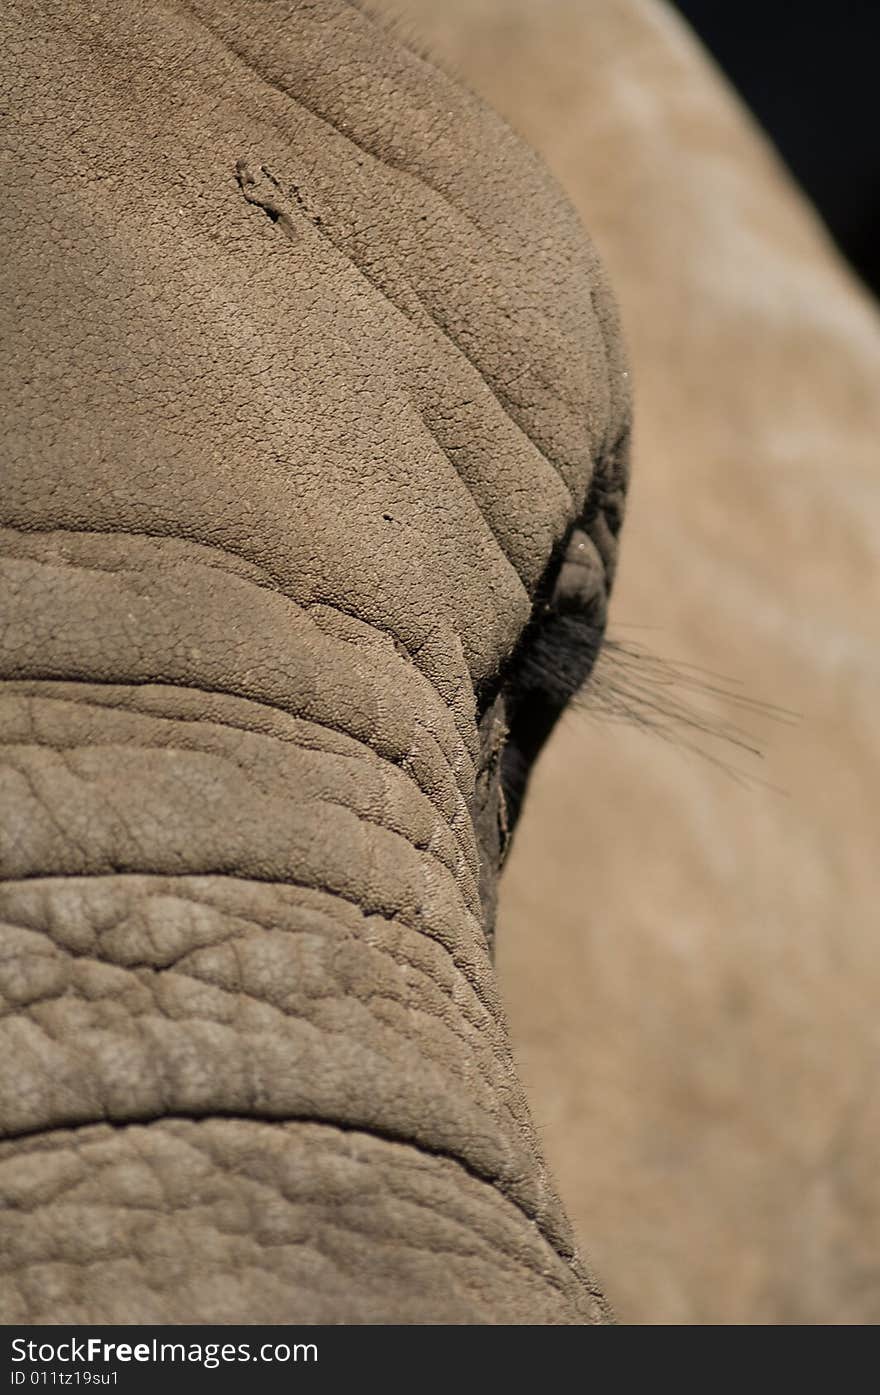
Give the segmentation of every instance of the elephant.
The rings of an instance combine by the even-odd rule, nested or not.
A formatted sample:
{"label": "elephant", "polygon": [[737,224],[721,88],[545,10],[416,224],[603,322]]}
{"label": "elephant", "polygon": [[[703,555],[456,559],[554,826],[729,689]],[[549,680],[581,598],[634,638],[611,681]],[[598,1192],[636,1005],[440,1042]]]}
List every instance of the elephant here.
{"label": "elephant", "polygon": [[12,0],[1,15],[6,103],[3,300],[2,960],[0,1310],[4,1323],[607,1323],[612,1315],[550,1179],[515,1066],[492,960],[497,884],[533,762],[563,708],[588,678],[604,632],[627,485],[632,396],[615,300],[581,222],[538,158],[482,100],[379,18],[348,0],[151,0],[126,8],[107,0]]}

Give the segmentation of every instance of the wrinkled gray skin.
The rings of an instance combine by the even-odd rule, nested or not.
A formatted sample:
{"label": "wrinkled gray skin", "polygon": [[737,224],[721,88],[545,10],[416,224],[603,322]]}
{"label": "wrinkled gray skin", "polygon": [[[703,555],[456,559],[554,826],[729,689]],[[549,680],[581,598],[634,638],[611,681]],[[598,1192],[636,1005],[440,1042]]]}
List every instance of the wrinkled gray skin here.
{"label": "wrinkled gray skin", "polygon": [[2,625],[0,1180],[0,1318],[6,1322],[604,1321],[607,1311],[583,1265],[541,1159],[511,1056],[490,955],[495,880],[507,834],[498,762],[524,628],[560,595],[601,629],[621,510],[628,402],[614,314],[592,248],[537,161],[483,105],[345,1],[166,0],[121,7],[113,0],[12,0],[0,19],[4,74],[3,332]]}

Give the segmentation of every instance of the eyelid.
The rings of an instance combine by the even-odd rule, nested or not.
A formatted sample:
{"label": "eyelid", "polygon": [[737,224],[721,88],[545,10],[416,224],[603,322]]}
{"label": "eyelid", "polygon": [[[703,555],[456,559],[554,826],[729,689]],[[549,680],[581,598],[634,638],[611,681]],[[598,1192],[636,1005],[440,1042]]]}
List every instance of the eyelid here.
{"label": "eyelid", "polygon": [[588,610],[599,600],[604,598],[606,586],[604,564],[595,543],[583,529],[575,527],[572,531],[554,587],[551,604],[554,608],[567,610]]}

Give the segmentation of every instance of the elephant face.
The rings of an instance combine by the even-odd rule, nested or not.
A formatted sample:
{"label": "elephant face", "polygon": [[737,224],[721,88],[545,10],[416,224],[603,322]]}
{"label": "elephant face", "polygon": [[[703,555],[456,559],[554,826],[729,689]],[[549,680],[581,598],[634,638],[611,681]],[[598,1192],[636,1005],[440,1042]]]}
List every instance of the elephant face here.
{"label": "elephant face", "polygon": [[13,4],[2,19],[16,133],[15,198],[5,205],[7,459],[2,502],[4,587],[16,621],[2,638],[7,837],[0,853],[9,1010],[0,1060],[0,1183],[17,1204],[2,1241],[12,1261],[1,1306],[6,1321],[595,1320],[603,1315],[543,1166],[511,1059],[489,954],[497,872],[534,755],[600,644],[625,486],[628,393],[614,310],[592,248],[538,162],[480,102],[344,0],[249,6],[238,0],[145,4],[123,18],[109,0],[83,7]]}

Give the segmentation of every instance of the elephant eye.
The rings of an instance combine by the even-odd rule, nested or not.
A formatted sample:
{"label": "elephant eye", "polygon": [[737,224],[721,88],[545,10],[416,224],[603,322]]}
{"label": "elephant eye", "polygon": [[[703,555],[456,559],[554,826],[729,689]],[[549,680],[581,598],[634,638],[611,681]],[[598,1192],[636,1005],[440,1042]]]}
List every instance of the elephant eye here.
{"label": "elephant eye", "polygon": [[592,541],[582,526],[573,526],[551,559],[537,591],[529,623],[500,680],[500,693],[509,734],[501,756],[500,774],[508,838],[516,823],[532,766],[558,718],[589,679],[604,637],[607,604],[604,567]]}

